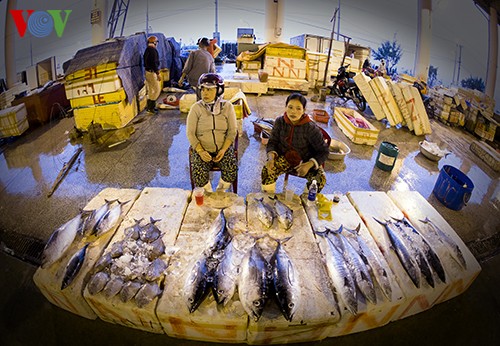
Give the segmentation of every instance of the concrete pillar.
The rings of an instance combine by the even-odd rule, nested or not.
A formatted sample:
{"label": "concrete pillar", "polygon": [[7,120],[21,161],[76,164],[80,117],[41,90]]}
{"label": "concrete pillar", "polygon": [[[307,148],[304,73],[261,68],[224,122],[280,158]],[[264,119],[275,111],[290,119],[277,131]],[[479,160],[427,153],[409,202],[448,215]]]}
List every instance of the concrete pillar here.
{"label": "concrete pillar", "polygon": [[91,18],[95,18],[91,20],[92,36],[92,45],[96,45],[105,41],[107,37],[107,25],[109,13],[108,12],[108,0],[95,0],[94,3],[91,14]]}
{"label": "concrete pillar", "polygon": [[16,83],[17,79],[17,70],[15,60],[15,43],[16,33],[15,24],[13,19],[10,13],[10,9],[11,10],[17,9],[17,0],[8,0],[7,5],[4,36],[5,38],[4,54],[5,56],[6,84],[8,89]]}
{"label": "concrete pillar", "polygon": [[284,13],[284,0],[266,0],[266,14],[265,35],[266,41],[270,43],[274,43],[281,42],[283,35]]}
{"label": "concrete pillar", "polygon": [[486,95],[494,99],[496,80],[497,71],[498,65],[498,18],[496,9],[492,6],[490,7],[489,24],[489,53],[487,66],[486,89]]}
{"label": "concrete pillar", "polygon": [[418,0],[418,18],[417,41],[416,53],[414,69],[415,73],[415,77],[427,82],[430,62],[431,36],[432,32],[431,27],[432,0]]}

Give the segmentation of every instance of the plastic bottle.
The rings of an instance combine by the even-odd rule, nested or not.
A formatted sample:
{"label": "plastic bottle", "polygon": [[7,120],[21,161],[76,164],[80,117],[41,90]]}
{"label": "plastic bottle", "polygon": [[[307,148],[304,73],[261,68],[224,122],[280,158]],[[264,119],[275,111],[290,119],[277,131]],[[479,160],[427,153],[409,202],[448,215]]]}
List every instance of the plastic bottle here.
{"label": "plastic bottle", "polygon": [[318,190],[317,181],[315,180],[313,180],[310,186],[308,194],[308,200],[312,202],[314,202],[316,199],[317,192]]}

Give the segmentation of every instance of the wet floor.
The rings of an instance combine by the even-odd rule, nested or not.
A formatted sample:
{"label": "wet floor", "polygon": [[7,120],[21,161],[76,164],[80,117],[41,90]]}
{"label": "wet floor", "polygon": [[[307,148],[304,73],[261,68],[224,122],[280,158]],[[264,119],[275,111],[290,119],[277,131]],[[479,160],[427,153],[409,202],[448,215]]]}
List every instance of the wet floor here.
{"label": "wet floor", "polygon": [[[147,187],[174,187],[190,190],[188,159],[188,142],[185,135],[186,115],[176,110],[166,110],[155,116],[141,114],[132,121],[134,132],[124,143],[109,147],[110,143],[92,144],[88,137],[70,142],[69,135],[74,125],[74,118],[63,118],[29,131],[19,138],[4,142],[0,156],[0,232],[14,233],[46,241],[55,228],[74,216],[96,195],[103,189],[109,187],[141,189]],[[353,145],[339,129],[332,118],[328,124],[319,124],[333,137],[350,145],[351,152],[343,162],[327,161],[325,167],[328,182],[322,193],[358,191],[414,190],[419,192],[444,217],[466,244],[483,244],[493,239],[481,253],[471,249],[478,258],[498,250],[498,233],[500,229],[500,200],[499,175],[469,150],[470,143],[477,139],[464,130],[447,126],[431,119],[433,135],[415,136],[406,129],[387,128],[367,113],[367,118],[380,132],[376,146]],[[15,272],[2,264],[2,290],[7,292],[0,298],[3,320],[2,327],[12,327],[14,322],[27,322],[40,323],[44,312],[50,315],[52,323],[60,323],[76,330],[77,339],[96,327],[108,329],[113,337],[125,344],[148,344],[148,340],[158,340],[155,335],[132,330],[123,335],[133,335],[130,339],[119,335],[129,329],[100,322],[91,322],[50,305],[30,282],[34,267],[0,253],[2,263],[14,266]],[[243,196],[260,190],[260,172],[266,156],[264,146],[255,132],[252,121],[260,117],[273,118],[283,113],[288,91],[275,91],[274,95],[246,95],[252,114],[243,121],[243,131],[239,141],[239,172],[238,195]],[[461,211],[453,211],[442,205],[431,192],[444,165],[454,166],[467,175],[474,183],[471,199]],[[498,280],[498,274],[482,274],[499,262],[497,256],[489,262],[484,262],[483,272],[468,292],[433,309],[443,322],[447,316],[458,319],[461,314],[481,314],[480,310],[465,311],[460,305],[467,299],[474,299],[486,289],[496,302],[487,312],[500,322],[498,293],[492,294],[483,284],[491,285],[491,280]],[[375,166],[379,146],[382,141],[388,141],[398,146],[400,150],[393,170],[388,173]],[[450,155],[436,163],[425,158],[419,151],[419,140],[428,139],[451,151]],[[409,336],[408,330],[419,332],[412,324],[416,319],[423,328],[429,328],[426,312],[381,329]],[[51,197],[47,197],[62,168],[80,147],[84,149]],[[311,102],[309,93],[307,109],[310,113],[315,108],[331,110],[330,105],[340,103],[328,95],[326,102]],[[51,344],[62,343],[67,334],[53,325],[46,332]],[[353,344],[364,339],[358,335],[372,335],[379,340],[385,340],[384,332],[372,331],[342,338]],[[297,194],[303,191],[306,180],[291,176],[289,183]],[[27,344],[16,326],[15,337],[2,344]],[[491,331],[480,341],[500,340],[490,322]],[[283,188],[283,178],[279,178],[277,191]],[[15,312],[18,303],[25,310]],[[29,331],[43,332],[34,326]],[[17,300],[33,297],[22,303]],[[226,66],[226,72],[232,69]],[[496,313],[490,310],[496,307]],[[453,326],[447,328],[452,332]]]}

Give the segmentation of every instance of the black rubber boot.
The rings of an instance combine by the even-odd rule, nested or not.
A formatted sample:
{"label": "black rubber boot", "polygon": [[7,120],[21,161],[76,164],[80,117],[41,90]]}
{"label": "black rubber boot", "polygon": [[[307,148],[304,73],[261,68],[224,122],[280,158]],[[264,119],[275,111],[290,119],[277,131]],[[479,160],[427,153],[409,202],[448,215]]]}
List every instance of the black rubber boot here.
{"label": "black rubber boot", "polygon": [[153,100],[149,100],[148,98],[147,103],[147,112],[154,114],[156,114],[156,108],[155,110],[156,102]]}

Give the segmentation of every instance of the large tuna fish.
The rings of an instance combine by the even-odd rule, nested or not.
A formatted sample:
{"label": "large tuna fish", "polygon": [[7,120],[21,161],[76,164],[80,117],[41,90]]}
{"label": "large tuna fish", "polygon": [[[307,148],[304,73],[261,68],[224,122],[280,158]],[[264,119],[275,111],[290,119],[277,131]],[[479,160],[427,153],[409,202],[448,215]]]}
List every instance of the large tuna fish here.
{"label": "large tuna fish", "polygon": [[88,242],[84,247],[75,253],[69,261],[65,269],[65,272],[61,286],[61,290],[62,290],[69,286],[73,281],[78,274],[82,266],[85,259],[86,252],[89,245]]}
{"label": "large tuna fish", "polygon": [[79,214],[64,224],[54,231],[47,242],[45,246],[42,254],[41,267],[46,268],[55,262],[62,257],[73,242],[80,226],[81,218],[81,214]]}
{"label": "large tuna fish", "polygon": [[274,205],[276,212],[278,221],[287,231],[292,226],[293,222],[293,210],[289,208],[286,204],[280,201],[276,195],[274,198],[268,197],[274,200]]}

